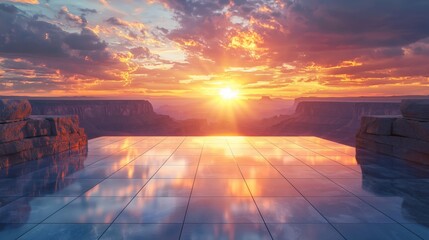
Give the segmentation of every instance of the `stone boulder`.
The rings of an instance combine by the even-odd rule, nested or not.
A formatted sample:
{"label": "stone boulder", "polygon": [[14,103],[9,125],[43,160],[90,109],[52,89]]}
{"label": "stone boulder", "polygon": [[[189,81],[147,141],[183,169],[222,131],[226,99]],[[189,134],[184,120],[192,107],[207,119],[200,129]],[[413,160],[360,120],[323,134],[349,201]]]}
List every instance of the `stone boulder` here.
{"label": "stone boulder", "polygon": [[0,99],[0,123],[10,122],[22,120],[27,118],[31,114],[32,108],[28,100],[18,100],[4,99]]}
{"label": "stone boulder", "polygon": [[425,121],[429,121],[429,99],[405,99],[407,100],[402,100],[400,108],[401,110],[402,115],[406,118],[411,119]]}

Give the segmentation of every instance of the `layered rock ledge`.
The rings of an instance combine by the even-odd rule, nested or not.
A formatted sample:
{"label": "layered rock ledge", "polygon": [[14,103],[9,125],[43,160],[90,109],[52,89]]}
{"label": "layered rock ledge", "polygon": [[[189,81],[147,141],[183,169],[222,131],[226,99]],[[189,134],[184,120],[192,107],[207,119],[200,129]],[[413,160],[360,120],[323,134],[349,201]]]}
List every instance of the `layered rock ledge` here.
{"label": "layered rock ledge", "polygon": [[0,101],[0,169],[13,165],[24,162],[38,159],[69,151],[87,152],[87,137],[83,128],[79,128],[79,119],[76,115],[66,116],[31,115],[31,104],[26,100],[10,100],[4,99]]}
{"label": "layered rock ledge", "polygon": [[429,100],[409,100],[402,100],[401,107],[401,111],[402,115],[394,116],[364,116],[361,120],[361,126],[356,137],[356,147],[391,156],[406,160],[423,164],[429,165]]}

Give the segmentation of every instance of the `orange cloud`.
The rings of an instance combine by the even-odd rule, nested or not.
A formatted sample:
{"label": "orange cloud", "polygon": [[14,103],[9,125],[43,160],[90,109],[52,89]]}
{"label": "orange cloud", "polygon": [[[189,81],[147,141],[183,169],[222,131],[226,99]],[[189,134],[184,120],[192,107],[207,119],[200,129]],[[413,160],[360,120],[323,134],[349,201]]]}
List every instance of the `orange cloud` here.
{"label": "orange cloud", "polygon": [[21,3],[30,4],[39,4],[39,1],[37,0],[8,0],[11,2]]}

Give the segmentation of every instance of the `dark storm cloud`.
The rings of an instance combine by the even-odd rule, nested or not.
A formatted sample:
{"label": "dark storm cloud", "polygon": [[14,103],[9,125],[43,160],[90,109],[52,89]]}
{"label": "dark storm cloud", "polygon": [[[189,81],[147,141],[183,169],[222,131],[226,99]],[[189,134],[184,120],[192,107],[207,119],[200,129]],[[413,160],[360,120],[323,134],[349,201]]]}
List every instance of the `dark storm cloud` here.
{"label": "dark storm cloud", "polygon": [[107,46],[106,42],[100,40],[99,38],[95,33],[88,29],[84,28],[81,32],[80,34],[75,33],[67,34],[67,36],[65,36],[64,41],[70,48],[75,50],[96,51],[100,51],[104,50]]}
{"label": "dark storm cloud", "polygon": [[16,14],[16,10],[11,13],[2,11],[2,5],[0,5],[0,17],[3,21],[0,25],[0,52],[15,54],[29,54],[43,56],[53,56],[72,57],[70,50],[89,50],[104,51],[107,45],[107,44],[99,39],[91,30],[84,28],[79,34],[75,33],[69,33],[63,30],[59,27],[50,23],[42,21],[34,20],[32,18]]}
{"label": "dark storm cloud", "polygon": [[284,24],[296,35],[298,39],[309,41],[315,39],[310,37],[319,36],[324,37],[316,40],[328,44],[337,44],[343,47],[356,47],[395,46],[412,43],[429,35],[429,1],[425,0],[417,0],[413,1],[403,0],[368,0],[354,1],[332,0],[321,1],[319,0],[302,0],[295,1],[288,7]]}
{"label": "dark storm cloud", "polygon": [[[80,33],[70,33],[51,23],[37,20],[14,7],[9,5],[0,4],[0,53],[3,58],[12,59],[25,59],[26,64],[32,64],[31,69],[35,69],[35,74],[42,74],[42,70],[37,66],[42,66],[48,70],[61,73],[63,75],[79,75],[83,78],[87,77],[94,78],[121,80],[120,71],[126,71],[128,68],[127,64],[120,61],[107,48],[107,43],[103,41],[91,30],[83,27]],[[4,69],[14,69],[10,64],[24,64],[20,61],[8,62],[9,66],[5,68],[4,61],[2,64]]]}
{"label": "dark storm cloud", "polygon": [[16,6],[4,4],[0,4],[0,10],[6,13],[14,14],[18,13],[18,8],[14,7]]}

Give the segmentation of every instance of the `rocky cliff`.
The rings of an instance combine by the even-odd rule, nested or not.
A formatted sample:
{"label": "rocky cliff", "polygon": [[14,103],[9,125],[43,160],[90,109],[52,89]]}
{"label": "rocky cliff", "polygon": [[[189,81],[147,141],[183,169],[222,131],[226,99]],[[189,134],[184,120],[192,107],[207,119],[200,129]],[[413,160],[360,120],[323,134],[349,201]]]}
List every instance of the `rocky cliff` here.
{"label": "rocky cliff", "polygon": [[142,100],[30,100],[33,107],[33,114],[56,115],[71,114],[78,115],[81,125],[87,133],[89,138],[110,135],[168,135],[183,134],[181,128],[176,121],[165,115],[156,114],[153,110],[152,104],[148,101]]}
{"label": "rocky cliff", "polygon": [[339,141],[346,144],[354,145],[355,141],[354,137],[359,127],[361,117],[367,115],[395,115],[400,114],[400,102],[341,102],[319,101],[304,101],[298,103],[294,114],[289,116],[284,116],[280,122],[270,127],[269,132],[274,135],[314,135],[327,138],[333,140]]}
{"label": "rocky cliff", "polygon": [[366,149],[376,153],[379,153],[396,157],[400,159],[411,161],[423,164],[429,165],[429,100],[423,100],[404,100],[400,107],[402,115],[394,116],[378,115],[366,116],[361,119],[361,126],[356,136],[356,144],[358,148]]}
{"label": "rocky cliff", "polygon": [[33,112],[30,103],[26,100],[20,100],[0,99],[0,170],[9,166],[32,160],[40,159],[57,154],[74,151],[86,153],[87,145],[87,137],[84,131],[79,125],[79,118],[75,115],[60,116],[48,115],[29,115]]}

